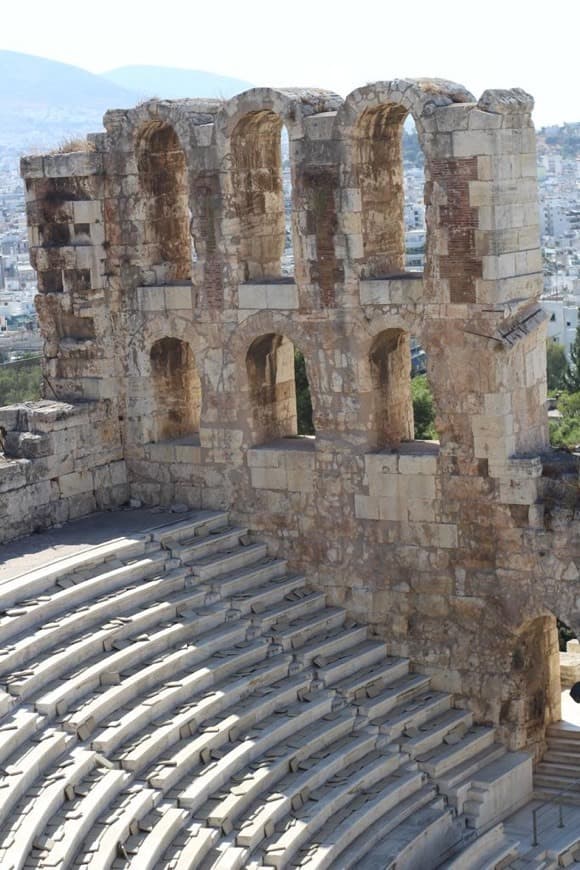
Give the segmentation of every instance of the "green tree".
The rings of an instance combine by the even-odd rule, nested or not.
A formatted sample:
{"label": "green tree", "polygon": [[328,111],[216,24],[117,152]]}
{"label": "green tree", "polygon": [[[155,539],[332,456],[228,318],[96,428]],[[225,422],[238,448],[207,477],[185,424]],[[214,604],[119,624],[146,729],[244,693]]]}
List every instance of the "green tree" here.
{"label": "green tree", "polygon": [[314,435],[315,431],[313,421],[313,411],[309,385],[307,377],[304,356],[299,350],[295,350],[294,362],[295,366],[296,401],[297,407],[297,430],[299,435]]}
{"label": "green tree", "polygon": [[580,325],[576,330],[575,340],[570,350],[570,362],[567,373],[564,378],[564,384],[566,389],[571,393],[580,391]]}
{"label": "green tree", "polygon": [[26,364],[7,364],[0,366],[0,406],[21,402],[38,400],[40,397],[41,375],[39,359],[32,359]]}
{"label": "green tree", "polygon": [[580,392],[574,392],[569,394],[565,393],[560,396],[558,400],[557,407],[562,415],[560,419],[550,420],[550,440],[553,446],[573,448],[580,444]]}
{"label": "green tree", "polygon": [[438,437],[435,427],[435,411],[433,398],[427,378],[425,374],[421,374],[412,378],[411,383],[411,393],[413,406],[414,420],[414,435],[416,439],[437,439]]}
{"label": "green tree", "polygon": [[546,346],[547,368],[547,385],[549,391],[563,390],[566,389],[566,378],[569,369],[564,347],[562,344],[548,341]]}

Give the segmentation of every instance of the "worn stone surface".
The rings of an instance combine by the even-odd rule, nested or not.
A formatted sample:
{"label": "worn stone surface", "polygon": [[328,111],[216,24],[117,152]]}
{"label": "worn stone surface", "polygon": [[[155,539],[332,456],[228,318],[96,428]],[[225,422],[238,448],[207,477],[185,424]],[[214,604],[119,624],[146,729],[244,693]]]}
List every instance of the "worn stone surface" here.
{"label": "worn stone surface", "polygon": [[[557,462],[547,446],[545,331],[537,302],[542,285],[531,101],[522,91],[486,91],[479,102],[461,86],[439,80],[398,80],[365,85],[343,100],[325,91],[254,89],[227,101],[153,101],[105,115],[106,135],[91,137],[93,150],[24,162],[32,259],[39,273],[38,309],[45,338],[46,395],[65,404],[45,420],[40,409],[2,409],[0,423],[18,446],[0,468],[4,539],[131,497],[143,502],[227,509],[329,594],[329,598],[388,640],[390,652],[408,657],[441,688],[461,695],[478,722],[496,724],[510,747],[542,745],[546,724],[559,716],[555,616],[580,633],[576,464]],[[406,114],[413,115],[425,157],[427,246],[423,281],[402,279],[402,178],[400,135]],[[437,412],[438,444],[413,441],[406,347],[412,335],[424,346]],[[282,197],[279,137],[282,124],[288,131],[293,189],[294,281],[282,280]],[[292,345],[304,353],[313,402],[316,439],[305,441],[296,436]]]}

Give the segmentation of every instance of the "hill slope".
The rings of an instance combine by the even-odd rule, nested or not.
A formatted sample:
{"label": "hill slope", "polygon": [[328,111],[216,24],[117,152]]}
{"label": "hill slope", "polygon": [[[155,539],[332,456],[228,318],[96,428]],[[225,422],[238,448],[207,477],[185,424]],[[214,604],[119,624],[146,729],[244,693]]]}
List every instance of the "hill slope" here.
{"label": "hill slope", "polygon": [[197,70],[141,65],[120,67],[103,74],[103,78],[118,86],[137,92],[140,97],[150,98],[155,96],[171,99],[198,97],[228,98],[251,87],[251,83],[234,78]]}

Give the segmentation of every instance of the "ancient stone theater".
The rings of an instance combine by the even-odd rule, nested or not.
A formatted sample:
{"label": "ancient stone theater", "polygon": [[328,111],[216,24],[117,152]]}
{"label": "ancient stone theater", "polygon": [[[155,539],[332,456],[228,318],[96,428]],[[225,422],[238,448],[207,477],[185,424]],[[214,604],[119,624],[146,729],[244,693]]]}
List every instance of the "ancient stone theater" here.
{"label": "ancient stone theater", "polygon": [[[555,867],[580,857],[580,824],[562,826],[557,853],[514,839],[508,820],[539,797],[547,803],[580,771],[580,735],[562,725],[557,618],[580,633],[578,470],[575,455],[549,448],[546,405],[546,355],[532,98],[521,89],[484,91],[479,100],[461,85],[438,79],[402,79],[365,85],[345,98],[324,90],[253,89],[228,100],[156,100],[105,114],[104,129],[75,150],[22,158],[32,262],[38,273],[37,307],[44,338],[43,400],[0,408],[0,856],[1,868],[124,868],[165,870],[454,868]],[[423,273],[405,271],[402,135],[407,116],[413,118],[425,163],[426,250]],[[414,439],[410,352],[412,340],[425,350],[439,441]],[[301,352],[312,400],[314,436],[299,433],[295,357]],[[282,172],[289,165],[292,204],[285,208]],[[288,236],[293,248],[292,269],[283,266]],[[283,130],[289,146],[288,165],[280,150]]]}

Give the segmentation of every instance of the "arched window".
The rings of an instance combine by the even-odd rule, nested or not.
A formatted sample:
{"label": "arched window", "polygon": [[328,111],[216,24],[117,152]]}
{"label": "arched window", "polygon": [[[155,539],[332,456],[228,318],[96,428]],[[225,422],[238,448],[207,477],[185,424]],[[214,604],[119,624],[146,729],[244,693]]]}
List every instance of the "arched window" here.
{"label": "arched window", "polygon": [[284,128],[280,116],[269,110],[248,113],[237,124],[232,135],[232,178],[236,211],[240,224],[240,256],[242,267],[242,281],[278,280],[293,273],[292,233],[291,224],[291,178],[287,135],[284,139],[286,154],[283,162],[281,134]]}
{"label": "arched window", "polygon": [[179,439],[199,433],[201,405],[201,384],[193,353],[188,343],[178,339],[166,337],[154,343],[150,353],[154,400],[153,425],[154,440],[159,441]]}
{"label": "arched window", "polygon": [[282,335],[271,333],[257,338],[249,348],[246,359],[252,415],[253,442],[258,445],[283,438],[314,434],[311,399],[304,358],[301,353],[296,351],[292,342]]}
{"label": "arched window", "polygon": [[414,125],[406,121],[407,109],[395,104],[385,104],[363,111],[356,129],[355,158],[361,195],[361,213],[364,261],[363,278],[383,278],[411,271],[422,271],[425,252],[425,227],[423,194],[424,182],[422,153],[419,146]]}
{"label": "arched window", "polygon": [[374,434],[375,446],[379,449],[389,446],[396,447],[402,442],[414,440],[413,410],[410,384],[411,358],[409,334],[401,329],[386,329],[376,336],[370,349],[370,365],[374,402]]}
{"label": "arched window", "polygon": [[168,123],[154,122],[149,125],[141,135],[137,148],[139,180],[146,207],[145,222],[145,258],[149,266],[156,268],[158,283],[189,281],[191,277],[192,243],[190,232],[190,215],[188,199],[187,169],[185,155],[174,130]]}

